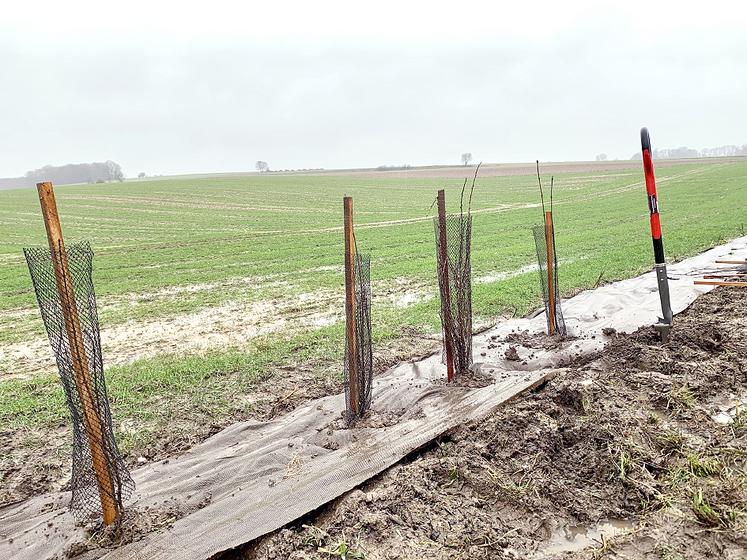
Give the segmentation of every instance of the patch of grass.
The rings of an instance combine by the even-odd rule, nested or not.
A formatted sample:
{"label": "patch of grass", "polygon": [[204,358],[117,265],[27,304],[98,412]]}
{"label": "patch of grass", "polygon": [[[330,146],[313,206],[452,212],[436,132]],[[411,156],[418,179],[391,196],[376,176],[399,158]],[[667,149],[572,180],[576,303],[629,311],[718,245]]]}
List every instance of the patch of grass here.
{"label": "patch of grass", "polygon": [[661,424],[662,420],[660,416],[652,412],[649,412],[647,416],[647,422],[651,424],[657,426]]}
{"label": "patch of grass", "polygon": [[640,459],[641,455],[641,447],[633,441],[627,440],[617,445],[609,445],[608,450],[614,462],[619,479],[624,480],[629,479],[632,472],[643,467]]}
{"label": "patch of grass", "polygon": [[723,467],[720,461],[716,458],[692,454],[687,457],[688,466],[693,475],[700,477],[713,476],[718,474],[722,471]]}
{"label": "patch of grass", "polygon": [[663,452],[667,453],[680,450],[683,447],[685,439],[683,435],[679,432],[670,430],[665,430],[660,432],[656,435],[656,439],[661,447]]}
{"label": "patch of grass", "polygon": [[438,447],[437,446],[438,453],[441,457],[445,458],[450,456],[452,451],[452,446],[450,441],[442,439],[438,439],[436,443]]}
{"label": "patch of grass", "polygon": [[448,477],[449,481],[447,485],[450,485],[458,482],[461,478],[461,474],[457,463],[455,462],[451,464],[448,473]]}
{"label": "patch of grass", "polygon": [[342,560],[365,560],[365,552],[354,550],[350,543],[348,543],[344,536],[336,543],[336,544],[330,547],[319,547],[317,552],[325,553],[330,557],[338,557]]}
{"label": "patch of grass", "polygon": [[325,542],[332,539],[331,535],[325,530],[313,525],[302,525],[305,531],[304,545],[316,548],[317,552],[325,554],[329,557],[336,557],[342,560],[365,560],[365,553],[360,550],[355,550],[346,538],[344,534],[331,545],[325,546]]}
{"label": "patch of grass", "polygon": [[508,495],[514,498],[520,498],[528,494],[532,484],[530,480],[517,483],[510,479],[506,482],[496,482],[496,485]]}
{"label": "patch of grass", "polygon": [[[215,426],[220,426],[234,418],[241,418],[253,413],[254,402],[240,397],[253,391],[292,355],[297,363],[307,362],[321,367],[343,359],[336,345],[326,343],[329,339],[325,330],[338,327],[326,328],[281,340],[258,338],[245,350],[229,350],[188,357],[167,355],[109,368],[106,376],[116,435],[120,449],[126,456],[134,449],[141,450],[152,445],[163,436],[184,438],[187,442],[195,443]],[[62,386],[57,376],[48,375],[24,380],[10,380],[0,383],[0,424],[11,431],[55,427],[69,422],[69,415]]]}
{"label": "patch of grass", "polygon": [[509,497],[513,499],[519,499],[526,495],[532,487],[532,480],[522,480],[515,482],[510,477],[497,472],[496,470],[489,466],[484,467],[493,483],[504,493]]}
{"label": "patch of grass", "polygon": [[328,533],[322,529],[313,525],[308,525],[304,524],[302,526],[305,531],[304,544],[307,546],[313,546],[315,549],[323,546],[325,539],[329,537]]}
{"label": "patch of grass", "polygon": [[685,557],[681,554],[673,547],[667,544],[658,544],[655,549],[656,554],[657,553],[660,560],[685,560]]}
{"label": "patch of grass", "polygon": [[631,456],[626,450],[620,449],[617,455],[617,461],[618,475],[621,480],[625,480],[633,469],[635,464]]}
{"label": "patch of grass", "polygon": [[711,506],[708,500],[703,496],[702,489],[699,489],[692,497],[692,508],[698,521],[709,526],[717,526],[721,524],[721,519],[720,517]]}
{"label": "patch of grass", "polygon": [[692,391],[689,387],[686,382],[682,383],[673,383],[667,396],[667,408],[674,416],[681,414],[684,410],[691,409],[694,407],[696,400]]}
{"label": "patch of grass", "polygon": [[671,490],[683,486],[689,482],[692,477],[692,473],[691,469],[678,463],[669,468],[666,475],[667,483]]}
{"label": "patch of grass", "polygon": [[613,550],[612,547],[611,539],[605,535],[602,535],[600,544],[592,549],[592,560],[600,560]]}
{"label": "patch of grass", "polygon": [[721,511],[712,505],[706,497],[704,497],[702,489],[698,489],[692,496],[692,509],[696,518],[701,524],[712,527],[722,526],[727,527],[733,523],[737,516],[736,512],[729,510]]}
{"label": "patch of grass", "polygon": [[743,404],[738,404],[735,409],[734,417],[731,425],[732,429],[736,435],[740,435],[747,432],[747,405]]}

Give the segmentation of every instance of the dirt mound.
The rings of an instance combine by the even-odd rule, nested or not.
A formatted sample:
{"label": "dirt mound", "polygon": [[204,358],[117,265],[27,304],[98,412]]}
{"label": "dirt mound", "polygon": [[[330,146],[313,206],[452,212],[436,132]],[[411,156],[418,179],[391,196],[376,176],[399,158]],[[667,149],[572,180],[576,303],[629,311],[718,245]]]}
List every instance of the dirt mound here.
{"label": "dirt mound", "polygon": [[[158,507],[126,510],[123,517],[116,523],[104,528],[101,524],[91,524],[84,526],[85,538],[79,541],[71,542],[66,548],[64,552],[66,558],[85,558],[85,554],[91,551],[96,551],[98,557],[100,549],[115,549],[131,542],[140,540],[149,532],[160,530],[168,530],[176,520],[193,511],[205,507],[209,502],[208,498],[193,507],[188,507],[174,499],[167,499]],[[49,525],[54,531],[54,525]]]}
{"label": "dirt mound", "polygon": [[[470,424],[297,523],[229,554],[225,558],[266,559],[351,558],[382,559],[405,558],[706,558],[746,558],[747,552],[747,407],[733,404],[747,397],[747,291],[717,290],[698,299],[689,310],[677,317],[671,338],[663,345],[652,328],[644,328],[631,335],[614,334],[601,355],[565,370],[544,387],[478,423]],[[731,413],[726,422],[713,419],[729,402]]]}

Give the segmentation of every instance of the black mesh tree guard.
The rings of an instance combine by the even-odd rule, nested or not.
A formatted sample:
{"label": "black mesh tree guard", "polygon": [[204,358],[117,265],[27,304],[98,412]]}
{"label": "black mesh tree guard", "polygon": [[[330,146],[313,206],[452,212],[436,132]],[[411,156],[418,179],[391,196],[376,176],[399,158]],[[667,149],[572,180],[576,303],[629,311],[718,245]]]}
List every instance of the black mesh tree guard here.
{"label": "black mesh tree guard", "polygon": [[[81,391],[85,391],[74,369],[73,356],[79,358],[79,351],[73,346],[72,352],[55,274],[54,259],[61,259],[59,250],[53,255],[48,248],[32,248],[24,250],[42,317],[56,360],[71,416],[73,432],[72,475],[70,509],[77,518],[82,519],[102,512],[102,500],[109,500],[120,512],[123,501],[134,491],[134,483],[119,453],[114,436],[104,374],[96,301],[92,278],[92,265],[93,253],[88,243],[71,244],[66,250],[67,259],[80,328],[78,338],[82,339],[91,391],[81,396]],[[96,472],[105,472],[110,483],[108,488],[103,486]],[[94,465],[94,457],[98,458]]]}
{"label": "black mesh tree guard", "polygon": [[468,370],[472,364],[472,323],[471,290],[471,242],[472,218],[470,214],[446,215],[446,263],[442,257],[441,242],[438,217],[434,218],[434,224],[436,237],[437,271],[441,301],[441,319],[444,350],[449,343],[453,353],[454,373],[459,374]]}
{"label": "black mesh tree guard", "polygon": [[[558,263],[555,242],[554,227],[547,231],[547,225],[535,225],[533,229],[537,255],[539,275],[548,329],[548,333],[553,333],[565,337],[567,333],[561,307],[560,292],[558,286]],[[551,240],[552,246],[552,274],[548,276],[548,257],[547,242],[548,236]],[[552,288],[548,285],[552,279]]]}
{"label": "black mesh tree guard", "polygon": [[[346,342],[345,355],[344,381],[346,404],[346,418],[349,423],[355,420],[356,416],[352,413],[353,409],[358,409],[358,417],[362,417],[369,409],[372,401],[373,358],[372,345],[371,314],[370,255],[361,255],[356,252],[354,257],[355,267],[355,349],[351,353],[350,344]],[[351,375],[354,371],[357,379],[357,407],[353,407],[351,388]],[[355,367],[351,368],[351,360],[355,360]]]}

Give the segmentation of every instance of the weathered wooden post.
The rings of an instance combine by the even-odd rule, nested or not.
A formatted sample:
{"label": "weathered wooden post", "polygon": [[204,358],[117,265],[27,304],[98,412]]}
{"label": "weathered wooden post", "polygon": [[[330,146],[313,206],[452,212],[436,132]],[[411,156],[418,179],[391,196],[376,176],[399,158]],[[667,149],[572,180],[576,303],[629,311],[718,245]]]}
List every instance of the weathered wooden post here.
{"label": "weathered wooden post", "polygon": [[356,310],[355,245],[353,226],[353,216],[352,197],[344,197],[344,225],[345,259],[345,293],[346,299],[345,303],[346,315],[346,339],[349,374],[349,389],[351,413],[355,416],[359,415],[360,394],[359,379],[357,368],[358,362]]}
{"label": "weathered wooden post", "polygon": [[554,236],[552,211],[545,211],[545,234],[547,258],[547,274],[548,296],[548,335],[554,335],[556,331],[556,310],[554,273]]}
{"label": "weathered wooden post", "polygon": [[550,198],[549,211],[545,205],[544,193],[542,185],[538,159],[535,164],[543,214],[543,223],[532,227],[537,254],[539,274],[547,323],[548,335],[555,335],[566,336],[567,332],[565,323],[562,313],[558,287],[558,270],[554,231],[553,202],[554,176],[550,179]]}
{"label": "weathered wooden post", "polygon": [[441,270],[439,270],[439,279],[441,294],[442,318],[447,370],[447,381],[452,382],[454,375],[454,354],[452,344],[452,340],[451,325],[449,319],[451,316],[451,302],[449,282],[449,265],[447,243],[447,232],[445,198],[445,190],[439,190],[437,197],[439,252]]}
{"label": "weathered wooden post", "polygon": [[118,505],[115,499],[114,487],[105,452],[103,419],[99,417],[96,398],[80,324],[77,305],[54,194],[53,184],[49,182],[37,183],[37,188],[52,258],[56,285],[60,300],[69,347],[76,388],[79,394],[86,434],[90,448],[92,462],[97,481],[102,508],[104,525],[109,525],[119,517]]}

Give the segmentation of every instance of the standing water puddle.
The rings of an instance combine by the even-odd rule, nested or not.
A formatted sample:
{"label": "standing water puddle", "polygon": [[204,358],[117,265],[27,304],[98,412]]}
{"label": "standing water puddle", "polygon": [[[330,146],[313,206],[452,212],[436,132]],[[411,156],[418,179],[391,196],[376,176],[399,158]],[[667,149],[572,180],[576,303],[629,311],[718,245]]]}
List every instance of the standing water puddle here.
{"label": "standing water puddle", "polygon": [[625,520],[616,520],[612,519],[590,526],[567,526],[559,528],[554,532],[544,548],[537,553],[536,560],[548,558],[559,553],[579,551],[592,546],[599,546],[603,540],[619,535],[633,528],[633,523]]}
{"label": "standing water puddle", "polygon": [[738,414],[744,414],[747,409],[747,396],[740,398],[736,398],[732,395],[730,399],[717,406],[717,411],[711,418],[716,422],[722,424],[729,424],[734,423]]}

